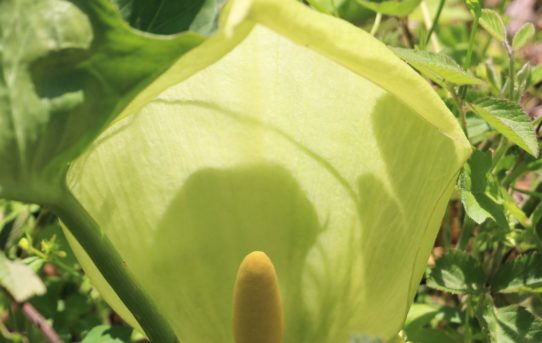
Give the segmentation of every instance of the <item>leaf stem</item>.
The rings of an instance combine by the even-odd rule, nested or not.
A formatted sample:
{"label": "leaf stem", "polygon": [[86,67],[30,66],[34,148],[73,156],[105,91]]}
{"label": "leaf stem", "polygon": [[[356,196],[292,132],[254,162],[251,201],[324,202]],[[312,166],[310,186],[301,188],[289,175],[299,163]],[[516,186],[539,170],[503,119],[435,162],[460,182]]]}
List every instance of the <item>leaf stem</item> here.
{"label": "leaf stem", "polygon": [[373,37],[375,35],[380,25],[382,17],[382,15],[379,11],[376,15],[375,20],[371,29],[370,33]]}
{"label": "leaf stem", "polygon": [[67,188],[59,203],[50,205],[53,211],[58,215],[81,245],[112,288],[134,316],[151,342],[162,343],[175,343],[179,342],[174,332],[151,299],[140,286],[108,237],[102,233],[101,229],[70,191]]}
{"label": "leaf stem", "polygon": [[426,46],[429,42],[433,33],[438,25],[438,22],[446,0],[440,0],[437,10],[426,38],[425,44]]}

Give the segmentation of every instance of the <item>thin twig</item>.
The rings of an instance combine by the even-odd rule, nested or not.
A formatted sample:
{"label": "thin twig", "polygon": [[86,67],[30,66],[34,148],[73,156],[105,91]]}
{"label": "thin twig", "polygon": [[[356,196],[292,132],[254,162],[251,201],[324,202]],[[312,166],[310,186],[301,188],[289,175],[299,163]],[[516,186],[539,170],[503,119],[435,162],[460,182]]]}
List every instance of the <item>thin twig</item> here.
{"label": "thin twig", "polygon": [[45,337],[50,343],[63,343],[63,342],[53,328],[49,325],[47,321],[30,303],[24,303],[22,306],[22,310],[25,316],[33,323],[38,327]]}

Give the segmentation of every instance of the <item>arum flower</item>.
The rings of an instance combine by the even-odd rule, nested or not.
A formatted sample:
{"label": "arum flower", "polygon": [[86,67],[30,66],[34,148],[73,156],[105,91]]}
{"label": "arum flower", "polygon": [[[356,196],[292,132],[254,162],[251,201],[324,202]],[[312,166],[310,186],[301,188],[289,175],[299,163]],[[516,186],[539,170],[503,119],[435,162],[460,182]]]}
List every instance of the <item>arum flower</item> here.
{"label": "arum flower", "polygon": [[[343,21],[315,12],[293,0],[231,0],[223,12],[218,33],[177,59],[146,88],[138,90],[114,120],[82,155],[73,160],[66,175],[67,187],[118,252],[128,270],[183,342],[345,342],[356,334],[388,340],[394,338],[400,330],[420,280],[441,219],[459,171],[471,149],[455,119],[424,79],[369,34]],[[65,216],[66,232],[86,272],[110,304],[130,323],[138,328],[138,321],[100,272],[101,265],[84,250],[84,239],[69,234],[80,222],[70,219],[70,208],[56,206]]]}

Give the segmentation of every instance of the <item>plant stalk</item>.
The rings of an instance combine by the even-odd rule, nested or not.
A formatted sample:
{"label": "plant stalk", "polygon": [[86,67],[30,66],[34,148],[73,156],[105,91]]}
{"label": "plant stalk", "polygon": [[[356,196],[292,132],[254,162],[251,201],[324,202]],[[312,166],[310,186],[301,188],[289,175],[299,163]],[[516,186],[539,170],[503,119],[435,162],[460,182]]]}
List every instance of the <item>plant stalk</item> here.
{"label": "plant stalk", "polygon": [[380,25],[382,17],[382,15],[379,11],[376,15],[375,20],[371,29],[370,34],[374,37]]}
{"label": "plant stalk", "polygon": [[429,31],[427,35],[425,44],[427,45],[429,42],[433,33],[438,25],[438,22],[446,0],[440,0],[437,10],[437,11],[432,22],[432,24]]}
{"label": "plant stalk", "polygon": [[[469,69],[471,65],[475,39],[476,36],[479,23],[479,17],[475,16],[474,15],[474,19],[470,34],[467,52],[463,66],[464,69],[467,70]],[[462,86],[459,91],[461,100],[462,99],[464,99],[466,95],[467,87],[468,86]]]}
{"label": "plant stalk", "polygon": [[145,332],[150,341],[154,343],[179,343],[178,339],[167,321],[150,298],[138,284],[128,267],[111,242],[102,232],[98,225],[68,189],[58,204],[49,205],[53,211],[57,214],[84,249],[107,281],[134,316]]}

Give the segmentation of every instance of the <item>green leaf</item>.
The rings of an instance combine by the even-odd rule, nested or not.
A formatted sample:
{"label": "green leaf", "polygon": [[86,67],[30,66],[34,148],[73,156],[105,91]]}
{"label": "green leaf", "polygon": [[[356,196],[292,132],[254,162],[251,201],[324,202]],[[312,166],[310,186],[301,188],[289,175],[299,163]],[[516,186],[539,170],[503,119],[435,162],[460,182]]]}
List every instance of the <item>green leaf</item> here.
{"label": "green leaf", "polygon": [[36,275],[32,269],[20,261],[18,260],[13,261],[8,259],[3,253],[0,253],[0,285],[6,289],[17,302],[22,302],[33,296],[44,294],[46,290],[44,285],[40,278]]}
{"label": "green leaf", "polygon": [[218,1],[200,0],[111,0],[117,4],[122,15],[127,22],[133,27],[146,32],[161,34],[172,34],[187,31],[201,12],[204,7],[213,6],[212,2],[215,3]]}
{"label": "green leaf", "polygon": [[458,311],[452,308],[431,305],[425,304],[415,303],[410,308],[405,322],[404,329],[408,342],[431,343],[437,342],[448,343],[458,342],[457,340],[447,332],[441,329],[433,329],[430,324],[441,321],[458,323],[459,315]]}
{"label": "green leaf", "polygon": [[533,85],[538,83],[542,81],[542,64],[540,64],[538,65],[532,69],[531,74],[531,81]]}
{"label": "green leaf", "polygon": [[522,25],[513,38],[512,46],[514,50],[518,50],[522,47],[530,40],[534,37],[535,31],[535,29],[533,24],[529,22]]}
{"label": "green leaf", "polygon": [[423,74],[436,82],[441,83],[444,81],[458,85],[471,84],[476,84],[482,81],[478,79],[462,69],[453,59],[443,54],[439,54],[426,51],[420,51],[411,49],[399,48],[392,48],[392,51],[402,59],[411,65]]}
{"label": "green leaf", "polygon": [[[71,164],[67,177],[70,189],[114,245],[141,287],[145,289],[184,342],[231,342],[232,333],[232,299],[235,276],[243,257],[255,250],[264,251],[274,263],[280,283],[285,323],[284,342],[316,342],[325,337],[328,342],[345,342],[354,332],[385,340],[397,335],[421,279],[459,170],[470,153],[470,145],[453,115],[427,82],[378,40],[347,22],[313,10],[294,0],[234,0],[224,9],[218,33],[185,56],[154,85],[166,88],[110,125],[81,157]],[[87,273],[119,313],[126,317],[126,311],[73,237],[69,238]]]}
{"label": "green leaf", "polygon": [[465,208],[466,214],[477,223],[480,224],[489,218],[503,228],[508,228],[508,223],[505,214],[505,209],[502,203],[498,201],[498,194],[495,193],[488,181],[493,177],[490,172],[492,165],[492,160],[490,154],[475,150],[468,162],[464,167],[463,171],[459,178],[458,185],[460,192],[461,200]]}
{"label": "green leaf", "polygon": [[505,42],[506,38],[506,29],[503,21],[500,15],[496,11],[489,9],[482,9],[482,14],[480,18],[480,25],[489,33],[495,38],[501,42]]}
{"label": "green leaf", "polygon": [[417,8],[421,1],[422,0],[412,0],[394,1],[390,1],[374,2],[367,0],[356,0],[359,4],[373,11],[387,15],[394,16],[405,16],[409,14]]}
{"label": "green leaf", "polygon": [[519,342],[526,343],[537,343],[542,341],[542,320],[528,311],[524,307],[516,306],[510,306],[502,308],[495,308],[490,298],[486,297],[482,304],[482,315],[489,334],[491,343],[515,343]]}
{"label": "green leaf", "polygon": [[484,98],[470,105],[474,112],[505,137],[536,158],[539,153],[539,149],[535,131],[531,121],[529,117],[518,104],[505,99],[493,98]]}
{"label": "green leaf", "polygon": [[69,2],[54,0],[8,0],[0,2],[0,25],[3,30],[0,39],[0,132],[0,195],[30,202],[54,202],[63,184],[63,178],[69,162],[81,153],[90,143],[137,95],[187,51],[201,42],[201,38],[193,34],[184,34],[169,38],[162,38],[140,33],[130,29],[107,0],[86,1],[82,0],[74,1],[79,7]]}
{"label": "green leaf", "polygon": [[502,293],[527,292],[542,292],[542,255],[537,253],[527,255],[518,257],[512,261],[507,263],[501,267],[494,277],[492,283],[492,288],[496,291]]}
{"label": "green leaf", "polygon": [[435,266],[429,270],[427,277],[427,286],[436,289],[452,293],[479,294],[484,290],[485,275],[483,270],[478,261],[471,256],[461,251],[450,251],[437,260]]}
{"label": "green leaf", "polygon": [[113,326],[105,325],[100,325],[91,329],[81,342],[82,343],[122,343],[129,342],[131,334],[131,329],[126,327]]}

